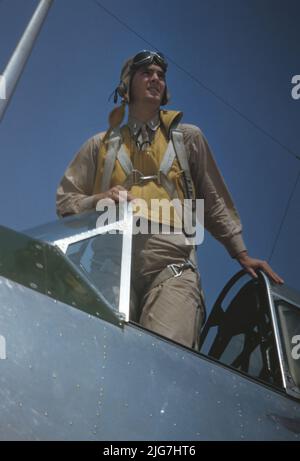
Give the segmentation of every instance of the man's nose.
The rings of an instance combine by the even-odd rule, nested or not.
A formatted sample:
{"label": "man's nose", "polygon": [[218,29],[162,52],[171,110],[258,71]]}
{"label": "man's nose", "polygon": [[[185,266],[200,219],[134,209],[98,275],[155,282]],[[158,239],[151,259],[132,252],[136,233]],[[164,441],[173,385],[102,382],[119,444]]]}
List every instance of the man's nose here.
{"label": "man's nose", "polygon": [[151,81],[155,81],[159,80],[159,77],[157,73],[155,72],[153,72],[151,76]]}

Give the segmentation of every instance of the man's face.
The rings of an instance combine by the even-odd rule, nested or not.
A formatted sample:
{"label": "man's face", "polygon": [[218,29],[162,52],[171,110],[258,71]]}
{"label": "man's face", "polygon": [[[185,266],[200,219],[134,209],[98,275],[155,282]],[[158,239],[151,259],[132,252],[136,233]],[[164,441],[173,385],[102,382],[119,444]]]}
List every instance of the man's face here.
{"label": "man's face", "polygon": [[166,86],[165,77],[165,73],[160,66],[154,64],[150,64],[152,65],[142,67],[136,71],[132,80],[131,85],[131,102],[151,102],[156,105],[160,106],[162,98],[164,94]]}

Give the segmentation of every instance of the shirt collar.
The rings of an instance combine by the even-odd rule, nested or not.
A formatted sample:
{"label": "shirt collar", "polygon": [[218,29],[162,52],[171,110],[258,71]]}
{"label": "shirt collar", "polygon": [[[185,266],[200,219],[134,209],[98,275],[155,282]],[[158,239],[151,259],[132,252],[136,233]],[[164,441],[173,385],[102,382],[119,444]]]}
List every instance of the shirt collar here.
{"label": "shirt collar", "polygon": [[[139,132],[141,128],[144,123],[137,119],[129,115],[128,120],[128,125],[133,136],[136,136]],[[147,127],[154,132],[157,130],[160,125],[160,119],[159,114],[158,114],[149,121],[146,124]]]}

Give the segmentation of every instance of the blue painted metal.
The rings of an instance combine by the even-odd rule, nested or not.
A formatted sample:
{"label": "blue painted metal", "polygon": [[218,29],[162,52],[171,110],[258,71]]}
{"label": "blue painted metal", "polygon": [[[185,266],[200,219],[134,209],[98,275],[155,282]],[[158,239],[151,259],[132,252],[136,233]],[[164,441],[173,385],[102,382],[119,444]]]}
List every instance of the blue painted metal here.
{"label": "blue painted metal", "polygon": [[[217,362],[144,329],[135,324],[115,322],[113,316],[99,318],[91,312],[50,296],[46,292],[30,286],[30,265],[34,260],[28,251],[27,279],[14,277],[2,263],[8,260],[9,246],[19,238],[31,239],[6,229],[2,236],[9,243],[5,252],[3,238],[0,250],[4,256],[0,269],[0,336],[5,339],[5,359],[0,359],[0,439],[5,440],[298,440],[300,436],[300,409],[299,400],[287,395],[284,391],[250,378]],[[62,253],[58,253],[52,271],[66,258]]]}
{"label": "blue painted metal", "polygon": [[231,371],[183,347],[174,344],[134,325],[127,324],[123,330],[109,323],[1,277],[0,282],[0,332],[6,339],[7,359],[0,361],[0,436],[2,440],[194,440],[297,440],[300,435],[300,404],[293,399]]}

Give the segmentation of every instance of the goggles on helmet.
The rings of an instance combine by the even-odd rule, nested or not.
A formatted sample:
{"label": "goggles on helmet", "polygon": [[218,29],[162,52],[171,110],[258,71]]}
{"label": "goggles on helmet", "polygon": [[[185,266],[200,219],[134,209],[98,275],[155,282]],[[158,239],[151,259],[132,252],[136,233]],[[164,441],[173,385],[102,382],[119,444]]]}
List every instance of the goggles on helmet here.
{"label": "goggles on helmet", "polygon": [[158,65],[162,67],[162,69],[166,72],[168,65],[166,59],[162,53],[153,51],[143,50],[134,56],[133,61],[131,65],[131,70],[135,70],[137,68],[141,66],[147,65],[151,65],[154,62]]}

